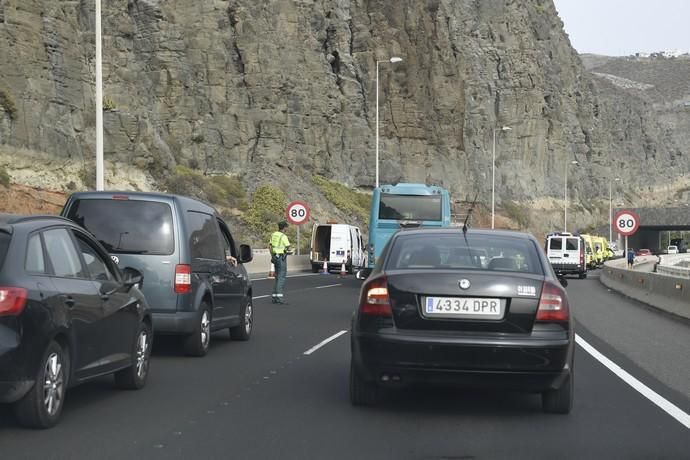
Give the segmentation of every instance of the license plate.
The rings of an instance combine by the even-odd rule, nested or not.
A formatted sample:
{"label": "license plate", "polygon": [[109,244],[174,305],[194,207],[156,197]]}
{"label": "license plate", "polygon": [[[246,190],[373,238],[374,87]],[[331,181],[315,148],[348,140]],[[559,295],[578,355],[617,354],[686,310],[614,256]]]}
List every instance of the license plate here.
{"label": "license plate", "polygon": [[504,312],[503,302],[497,298],[446,297],[434,297],[430,296],[424,298],[424,314],[426,317],[439,318],[457,318],[480,319],[499,319],[503,318]]}

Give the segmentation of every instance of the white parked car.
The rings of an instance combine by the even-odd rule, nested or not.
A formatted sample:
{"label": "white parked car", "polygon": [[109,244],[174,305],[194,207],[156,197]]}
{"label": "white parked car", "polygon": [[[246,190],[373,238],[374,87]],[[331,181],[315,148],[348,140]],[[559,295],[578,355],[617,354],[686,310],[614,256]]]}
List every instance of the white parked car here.
{"label": "white parked car", "polygon": [[669,247],[668,245],[667,252],[669,254],[678,254],[679,252],[678,247],[674,245],[670,245]]}

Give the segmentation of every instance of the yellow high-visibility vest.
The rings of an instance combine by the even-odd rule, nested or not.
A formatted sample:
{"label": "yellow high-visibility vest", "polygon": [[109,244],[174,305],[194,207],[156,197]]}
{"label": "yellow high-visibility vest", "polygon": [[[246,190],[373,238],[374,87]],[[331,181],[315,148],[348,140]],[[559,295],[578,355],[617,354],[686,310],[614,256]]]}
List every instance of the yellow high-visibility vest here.
{"label": "yellow high-visibility vest", "polygon": [[269,247],[270,253],[280,255],[285,253],[287,247],[290,246],[290,242],[285,234],[279,231],[275,231],[271,236]]}

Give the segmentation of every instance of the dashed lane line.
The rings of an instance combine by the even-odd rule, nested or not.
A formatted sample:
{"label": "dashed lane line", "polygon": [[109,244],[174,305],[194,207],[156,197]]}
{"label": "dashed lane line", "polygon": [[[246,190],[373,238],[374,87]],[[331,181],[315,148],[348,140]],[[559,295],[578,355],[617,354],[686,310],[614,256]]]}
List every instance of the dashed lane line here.
{"label": "dashed lane line", "polygon": [[316,351],[330,342],[347,333],[349,331],[345,330],[341,330],[341,331],[333,335],[322,341],[313,347],[309,349],[302,354],[306,355],[310,355]]}
{"label": "dashed lane line", "polygon": [[[307,277],[314,276],[318,276],[321,274],[317,273],[316,274],[312,273],[307,273],[309,274],[304,274],[288,275],[287,278]],[[256,281],[274,279],[274,278],[263,277],[261,278],[253,278],[250,274],[249,276],[252,281]]]}

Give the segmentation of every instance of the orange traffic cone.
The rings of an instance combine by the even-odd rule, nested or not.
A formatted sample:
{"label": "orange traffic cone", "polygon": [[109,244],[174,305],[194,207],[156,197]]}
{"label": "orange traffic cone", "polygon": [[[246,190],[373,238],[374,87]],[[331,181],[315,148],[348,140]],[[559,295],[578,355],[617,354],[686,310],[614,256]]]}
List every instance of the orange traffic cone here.
{"label": "orange traffic cone", "polygon": [[342,278],[346,276],[347,274],[346,268],[344,263],[341,264],[341,268],[340,277]]}
{"label": "orange traffic cone", "polygon": [[269,273],[268,274],[268,278],[275,278],[275,266],[272,262],[270,265]]}
{"label": "orange traffic cone", "polygon": [[321,274],[326,275],[328,275],[329,274],[328,269],[327,261],[324,261],[323,264],[323,266]]}

